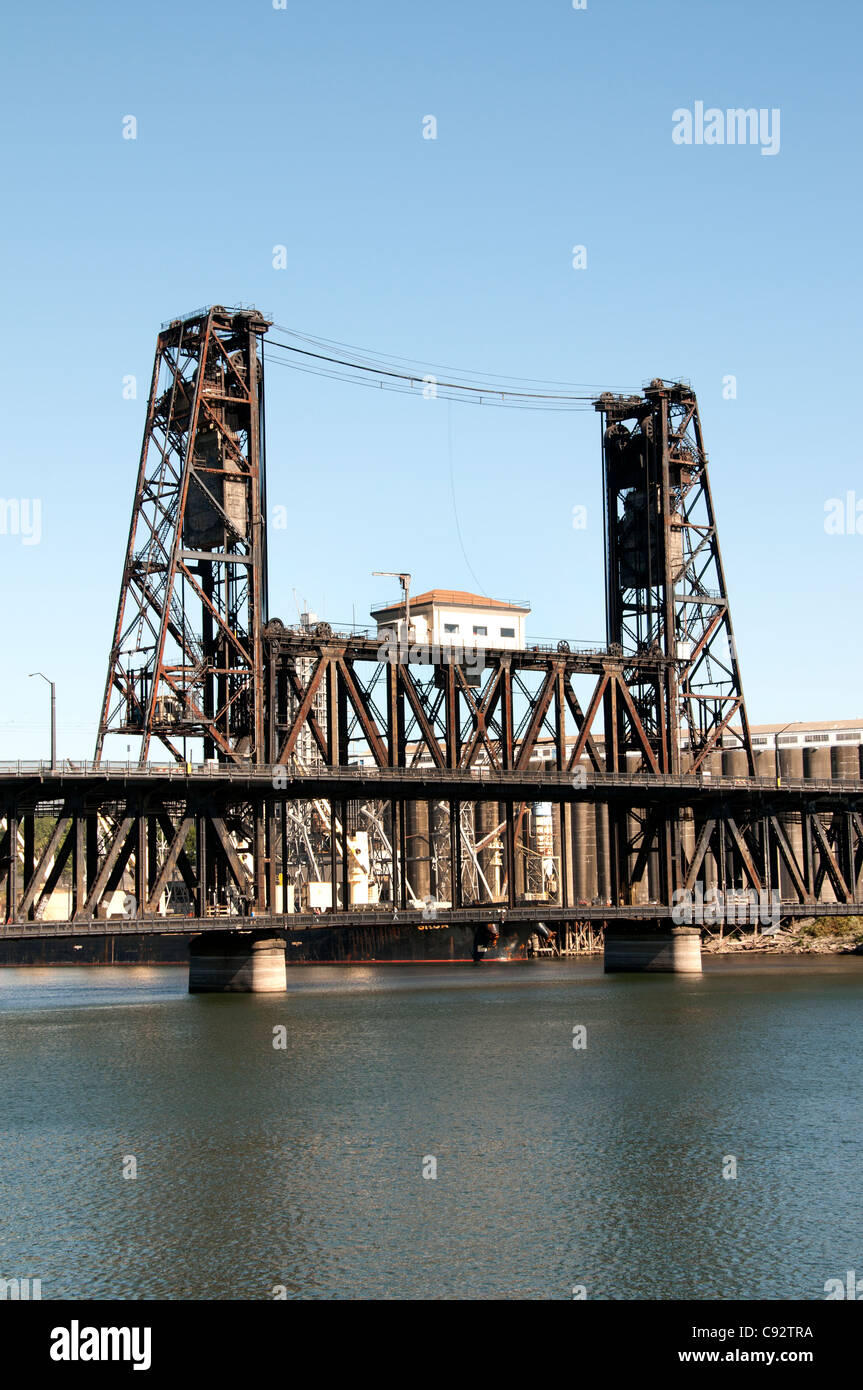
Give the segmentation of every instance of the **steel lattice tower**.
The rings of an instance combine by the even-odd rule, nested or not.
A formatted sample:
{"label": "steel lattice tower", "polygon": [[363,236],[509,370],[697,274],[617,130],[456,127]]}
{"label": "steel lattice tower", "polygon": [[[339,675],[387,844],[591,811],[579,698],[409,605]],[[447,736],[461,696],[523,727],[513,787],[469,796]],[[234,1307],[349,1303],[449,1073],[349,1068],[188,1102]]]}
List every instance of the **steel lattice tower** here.
{"label": "steel lattice tower", "polygon": [[623,656],[654,651],[667,659],[667,680],[659,686],[628,677],[642,723],[660,744],[663,729],[667,731],[671,770],[698,771],[713,750],[735,748],[746,752],[749,773],[754,775],[754,761],[722,563],[696,397],[687,385],[653,380],[641,396],[625,398],[604,394],[594,403],[603,420],[603,440],[608,640]]}
{"label": "steel lattice tower", "polygon": [[185,758],[185,739],[202,739],[204,758],[256,763],[265,761],[262,636],[267,610],[262,339],[270,325],[257,311],[213,306],[164,325],[158,338],[132,517],[96,749],[99,761],[107,734],[140,735],[140,764],[146,762],[151,739],[156,736],[178,762]]}

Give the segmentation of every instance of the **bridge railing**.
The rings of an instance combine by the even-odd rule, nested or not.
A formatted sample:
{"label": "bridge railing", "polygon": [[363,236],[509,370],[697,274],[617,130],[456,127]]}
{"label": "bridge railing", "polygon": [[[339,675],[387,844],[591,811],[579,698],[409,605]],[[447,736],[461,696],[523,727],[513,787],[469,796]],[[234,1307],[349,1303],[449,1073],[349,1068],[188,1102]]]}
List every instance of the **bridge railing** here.
{"label": "bridge railing", "polygon": [[[194,934],[210,930],[255,931],[273,929],[292,933],[323,928],[346,930],[358,927],[414,926],[423,929],[430,921],[423,908],[402,908],[377,904],[362,908],[285,913],[257,912],[247,918],[238,915],[200,917],[169,913],[131,917],[85,918],[50,921],[10,921],[0,924],[0,940],[52,937],[78,938],[151,934]],[[517,923],[534,922],[540,917],[547,922],[584,921],[653,920],[673,917],[674,907],[658,902],[622,905],[581,903],[567,907],[543,902],[508,907],[499,903],[475,903],[458,909],[436,907],[432,925],[474,925],[478,920]],[[782,900],[779,911],[787,919],[843,917],[863,917],[863,902],[821,903]]]}
{"label": "bridge railing", "polygon": [[282,777],[292,782],[350,782],[413,783],[462,784],[467,781],[504,787],[528,783],[544,786],[660,787],[729,790],[774,790],[778,787],[786,789],[854,794],[863,793],[863,779],[798,779],[767,777],[726,777],[686,773],[674,774],[645,772],[613,773],[584,770],[584,775],[547,766],[515,770],[501,770],[487,766],[453,769],[427,766],[389,767],[355,764],[342,767],[286,765],[242,765],[226,763],[151,763],[62,760],[53,765],[47,760],[0,761],[0,776],[108,780],[142,778],[183,782],[190,778],[258,785],[269,781],[280,790]]}

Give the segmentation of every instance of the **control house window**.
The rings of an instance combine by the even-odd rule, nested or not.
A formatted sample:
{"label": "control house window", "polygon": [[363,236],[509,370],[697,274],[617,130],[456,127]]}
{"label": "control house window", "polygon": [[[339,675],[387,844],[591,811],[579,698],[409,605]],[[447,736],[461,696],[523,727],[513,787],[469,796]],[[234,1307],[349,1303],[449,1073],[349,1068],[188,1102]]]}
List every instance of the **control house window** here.
{"label": "control house window", "polygon": [[500,634],[502,638],[515,638],[515,629],[510,627],[500,629]]}
{"label": "control house window", "polygon": [[487,636],[487,626],[473,626],[473,634],[479,636]]}
{"label": "control house window", "polygon": [[459,634],[459,624],[450,624],[444,623],[444,632],[450,634]]}

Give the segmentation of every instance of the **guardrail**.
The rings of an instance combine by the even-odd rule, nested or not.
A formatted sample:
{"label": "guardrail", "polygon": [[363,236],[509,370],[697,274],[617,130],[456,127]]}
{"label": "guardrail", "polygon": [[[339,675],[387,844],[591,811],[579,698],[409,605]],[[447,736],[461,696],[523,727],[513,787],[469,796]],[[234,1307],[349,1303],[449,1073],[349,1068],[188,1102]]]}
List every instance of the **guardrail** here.
{"label": "guardrail", "polygon": [[795,790],[863,793],[863,779],[796,779],[768,777],[716,777],[694,773],[610,773],[584,769],[564,771],[549,767],[501,770],[485,766],[457,769],[421,766],[407,767],[380,767],[372,765],[301,767],[294,765],[264,765],[246,766],[224,763],[167,764],[122,762],[62,761],[53,766],[49,761],[21,760],[0,762],[0,776],[59,780],[83,778],[110,781],[121,779],[166,780],[180,782],[191,780],[261,784],[268,782],[278,791],[288,782],[418,782],[461,785],[466,781],[504,786],[528,783],[552,786],[660,787],[728,790]]}
{"label": "guardrail", "polygon": [[[534,639],[522,647],[501,646],[472,635],[455,638],[447,634],[434,640],[430,637],[422,639],[402,637],[395,653],[390,649],[377,659],[389,662],[396,654],[400,664],[434,664],[419,656],[411,663],[409,656],[399,655],[415,648],[423,649],[438,648],[442,654],[451,651],[483,654],[488,665],[501,656],[523,658],[539,655],[556,655],[588,660],[605,659],[629,666],[668,664],[671,659],[648,651],[624,652],[623,648],[610,647],[605,643],[583,639]],[[270,630],[265,633],[267,639],[302,646],[319,646],[333,641],[364,642],[377,653],[397,635],[396,629],[386,627],[374,629],[341,623],[327,625],[329,633],[325,636],[315,630],[316,624],[307,629],[296,625],[283,625],[280,630]],[[442,664],[447,664],[449,658],[442,656]]]}
{"label": "guardrail", "polygon": [[[424,916],[422,909],[395,909],[390,906],[311,913],[301,912],[284,914],[262,913],[247,917],[196,917],[170,913],[125,919],[119,917],[53,921],[11,921],[0,924],[0,940],[20,940],[29,938],[195,934],[205,931],[248,931],[271,930],[291,934],[323,928],[348,931],[360,927],[412,926],[421,930],[450,925],[472,925],[479,921],[506,923],[601,921],[648,921],[671,918],[674,910],[670,905],[655,902],[646,904],[579,904],[566,907],[550,903],[520,904],[512,908],[496,903],[478,903],[467,907],[438,909],[433,917]],[[786,918],[863,917],[863,903],[806,903],[782,901],[779,911]]]}

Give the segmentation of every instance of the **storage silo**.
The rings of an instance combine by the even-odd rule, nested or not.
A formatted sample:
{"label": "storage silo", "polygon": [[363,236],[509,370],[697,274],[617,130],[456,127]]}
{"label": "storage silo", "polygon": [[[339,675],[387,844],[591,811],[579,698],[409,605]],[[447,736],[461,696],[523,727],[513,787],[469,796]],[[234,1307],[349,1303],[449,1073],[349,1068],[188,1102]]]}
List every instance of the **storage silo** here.
{"label": "storage silo", "polygon": [[449,802],[437,800],[431,806],[431,843],[432,863],[434,871],[432,878],[432,893],[438,902],[446,902],[455,905],[456,899],[453,889],[450,858],[450,821]]}
{"label": "storage silo", "polygon": [[746,750],[739,748],[723,750],[721,757],[722,776],[736,778],[746,778],[749,774]]}
{"label": "storage silo", "polygon": [[834,780],[857,780],[860,776],[860,746],[855,743],[844,743],[838,743],[831,748],[831,772]]}
{"label": "storage silo", "polygon": [[[833,779],[839,781],[854,781],[860,778],[860,758],[861,748],[857,743],[843,742],[831,747],[831,763]],[[855,887],[855,897],[859,897],[863,886],[863,864],[856,880]]]}
{"label": "storage silo", "polygon": [[609,822],[608,807],[606,803],[600,801],[595,808],[596,859],[597,873],[597,893],[604,906],[613,900],[613,888],[611,879],[610,860]]}
{"label": "storage silo", "polygon": [[[629,850],[628,857],[629,867],[627,878],[631,879],[636,867],[641,843],[641,836],[646,814],[644,808],[634,807],[625,817],[627,840],[634,847]],[[650,886],[648,870],[646,866],[639,879],[631,886],[629,902],[633,905],[642,905],[648,903],[650,896]],[[642,762],[641,753],[626,753],[626,772],[631,775],[640,769]]]}
{"label": "storage silo", "polygon": [[687,864],[690,864],[694,856],[697,841],[695,819],[695,814],[692,807],[681,807],[679,819],[679,828],[683,853]]}
{"label": "storage silo", "polygon": [[416,898],[423,901],[431,895],[431,850],[429,834],[429,807],[426,801],[407,800],[405,804],[406,866],[408,883]]}
{"label": "storage silo", "polygon": [[[832,775],[831,752],[830,747],[809,747],[805,749],[803,757],[804,775],[807,780],[831,780]],[[837,901],[835,890],[829,875],[825,873],[818,900],[825,903],[832,903]]]}
{"label": "storage silo", "polygon": [[[803,838],[801,813],[797,811],[789,811],[780,814],[780,823],[788,840],[794,856],[802,875],[803,869]],[[780,779],[783,783],[792,780],[802,780],[804,775],[803,758],[803,750],[795,746],[784,746],[780,745],[778,751]],[[796,901],[798,896],[783,860],[780,859],[780,880],[782,900]]]}
{"label": "storage silo", "polygon": [[567,852],[562,867],[564,877],[562,901],[564,905],[571,906],[577,905],[578,900],[575,885],[576,846],[575,835],[575,810],[573,802],[567,801],[560,804],[560,831],[562,843],[565,843]]}
{"label": "storage silo", "polygon": [[554,821],[552,804],[548,802],[533,803],[530,819],[530,853],[528,861],[528,874],[530,881],[527,891],[532,894],[556,896],[550,884],[556,880]]}
{"label": "storage silo", "polygon": [[488,839],[483,848],[478,850],[479,864],[490,890],[494,901],[500,900],[502,893],[503,871],[503,831],[497,831],[503,820],[499,803],[492,801],[476,803],[476,833],[478,845]]}
{"label": "storage silo", "polygon": [[[598,892],[597,855],[597,809],[592,801],[578,800],[572,804],[574,879],[575,902],[579,905],[591,905]],[[582,765],[587,768],[590,764],[585,760]]]}
{"label": "storage silo", "polygon": [[[719,835],[719,827],[712,836],[702,862],[700,873],[705,893],[710,889],[715,889],[720,886],[721,868],[717,850]],[[723,755],[718,749],[706,756],[703,764],[706,777],[712,783],[723,776]],[[700,836],[703,826],[703,818],[696,822],[696,840]]]}

